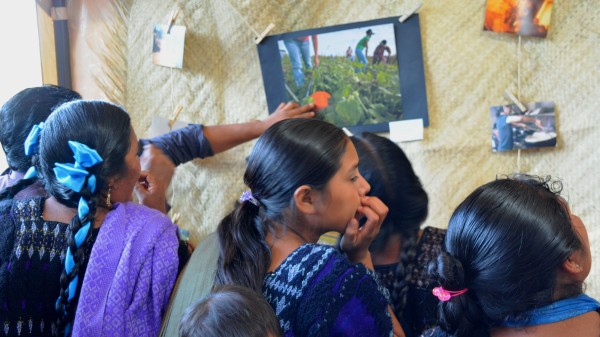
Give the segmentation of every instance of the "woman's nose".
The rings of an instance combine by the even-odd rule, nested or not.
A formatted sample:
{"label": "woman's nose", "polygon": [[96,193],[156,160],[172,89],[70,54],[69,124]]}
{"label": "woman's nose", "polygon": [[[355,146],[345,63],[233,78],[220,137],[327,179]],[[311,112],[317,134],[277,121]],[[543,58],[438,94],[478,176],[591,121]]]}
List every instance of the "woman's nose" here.
{"label": "woman's nose", "polygon": [[360,179],[361,183],[359,186],[359,193],[361,196],[365,196],[370,190],[371,187],[370,186],[368,182],[367,182],[361,174]]}

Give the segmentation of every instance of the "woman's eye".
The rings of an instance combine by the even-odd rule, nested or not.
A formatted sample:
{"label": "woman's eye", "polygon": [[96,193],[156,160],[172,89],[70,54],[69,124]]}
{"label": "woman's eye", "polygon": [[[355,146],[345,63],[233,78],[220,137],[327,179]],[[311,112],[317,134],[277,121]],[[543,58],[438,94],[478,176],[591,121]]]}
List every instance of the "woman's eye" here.
{"label": "woman's eye", "polygon": [[351,178],[351,181],[354,182],[358,180],[358,176],[355,176]]}

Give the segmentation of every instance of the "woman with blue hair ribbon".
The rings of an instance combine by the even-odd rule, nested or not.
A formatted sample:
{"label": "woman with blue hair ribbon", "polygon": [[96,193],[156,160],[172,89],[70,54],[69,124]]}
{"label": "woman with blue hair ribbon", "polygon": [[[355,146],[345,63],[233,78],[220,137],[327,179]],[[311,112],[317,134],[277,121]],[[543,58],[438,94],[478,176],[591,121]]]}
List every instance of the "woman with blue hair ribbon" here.
{"label": "woman with blue hair ribbon", "polygon": [[[42,180],[49,197],[8,199],[0,203],[0,311],[5,336],[129,336],[133,335],[156,336],[177,274],[178,262],[177,226],[164,214],[166,188],[147,173],[141,172],[138,154],[138,140],[131,126],[130,116],[121,108],[106,101],[75,101],[63,105],[50,115],[45,124],[36,125],[26,141],[25,150],[36,165],[27,175]],[[131,202],[134,189],[142,205]]]}

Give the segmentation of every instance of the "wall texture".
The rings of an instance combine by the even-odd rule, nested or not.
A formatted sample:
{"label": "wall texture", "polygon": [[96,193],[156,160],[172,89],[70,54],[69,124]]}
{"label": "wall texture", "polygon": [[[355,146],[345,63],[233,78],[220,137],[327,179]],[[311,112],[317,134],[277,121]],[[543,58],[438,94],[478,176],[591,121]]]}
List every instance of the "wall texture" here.
{"label": "wall texture", "polygon": [[[600,208],[600,179],[598,175],[600,136],[596,115],[600,110],[600,0],[573,1],[569,0],[555,1],[548,39],[523,38],[521,50],[521,97],[524,102],[551,100],[556,103],[559,144],[557,148],[522,152],[519,161],[517,153],[495,154],[491,152],[489,106],[504,104],[503,91],[508,88],[517,92],[517,37],[485,33],[482,29],[486,0],[427,0],[420,11],[420,18],[430,119],[424,141],[402,144],[430,196],[430,215],[424,225],[445,227],[453,208],[476,187],[493,179],[498,175],[519,171],[537,174],[550,174],[563,180],[565,197],[587,225],[594,259],[600,259]],[[142,0],[113,3],[73,0],[70,8],[82,17],[99,10],[105,17],[101,20],[89,19],[87,25],[78,27],[71,38],[83,42],[75,46],[74,53],[92,49],[104,66],[94,63],[93,72],[83,63],[76,66],[82,77],[94,77],[104,95],[123,104],[132,115],[137,133],[142,136],[147,135],[152,113],[168,117],[178,104],[184,107],[180,120],[204,124],[232,123],[266,117],[267,111],[260,69],[252,32],[245,24],[244,19],[258,32],[273,21],[277,33],[399,15],[413,7],[419,1],[349,1],[270,1],[265,0],[177,1]],[[253,144],[247,144],[215,157],[186,164],[178,169],[172,187],[172,210],[181,214],[180,225],[191,229],[193,239],[197,240],[216,228],[220,218],[228,212],[244,188],[242,178],[245,160]],[[181,8],[177,23],[187,27],[184,66],[182,70],[159,67],[150,63],[153,24],[167,22],[170,10]],[[600,297],[600,264],[596,263],[587,282],[589,294]],[[87,84],[76,88],[87,98],[96,98],[98,89]],[[111,66],[110,59],[118,61],[119,66]],[[106,91],[113,82],[119,87]]]}

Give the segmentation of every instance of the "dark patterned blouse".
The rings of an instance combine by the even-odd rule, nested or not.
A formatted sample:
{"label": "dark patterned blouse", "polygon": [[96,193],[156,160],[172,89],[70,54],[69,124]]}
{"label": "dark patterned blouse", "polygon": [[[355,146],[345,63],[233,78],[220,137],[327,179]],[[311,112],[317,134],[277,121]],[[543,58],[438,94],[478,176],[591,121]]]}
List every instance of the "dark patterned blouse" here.
{"label": "dark patterned blouse", "polygon": [[[0,203],[0,336],[57,336],[57,313],[55,307],[60,291],[60,277],[63,270],[69,232],[68,224],[42,220],[44,198],[37,198],[18,200],[7,200]],[[84,254],[87,261],[91,252],[90,247]],[[92,230],[93,240],[99,231]]]}
{"label": "dark patterned blouse", "polygon": [[332,247],[313,244],[305,244],[297,249],[273,272],[268,274],[263,283],[263,294],[274,309],[285,337],[301,336],[392,336],[392,325],[388,310],[387,290],[377,282],[375,274],[360,264],[353,264]]}

